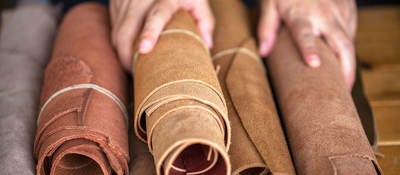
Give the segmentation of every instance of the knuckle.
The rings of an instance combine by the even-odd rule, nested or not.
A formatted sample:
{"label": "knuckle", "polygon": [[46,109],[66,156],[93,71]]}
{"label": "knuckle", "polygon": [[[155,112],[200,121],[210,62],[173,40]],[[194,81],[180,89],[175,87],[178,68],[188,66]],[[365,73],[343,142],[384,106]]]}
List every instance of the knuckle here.
{"label": "knuckle", "polygon": [[[352,40],[346,37],[344,40],[344,46],[347,48],[352,49],[353,48],[353,44]],[[343,35],[345,35],[344,32]]]}
{"label": "knuckle", "polygon": [[352,55],[354,52],[354,46],[352,42],[348,39],[342,39],[344,40],[340,43],[338,44],[342,45],[342,52],[344,52],[349,55]]}
{"label": "knuckle", "polygon": [[156,37],[157,36],[153,33],[155,32],[148,31],[144,31],[141,35],[141,39],[152,40],[154,40]]}
{"label": "knuckle", "polygon": [[149,18],[157,16],[161,16],[162,11],[163,13],[164,7],[160,6],[162,7],[158,6],[156,6],[152,8],[149,13]]}
{"label": "knuckle", "polygon": [[176,8],[176,4],[175,1],[167,0],[163,1],[158,2],[160,3],[155,4],[150,13],[150,15],[162,15],[171,11]]}

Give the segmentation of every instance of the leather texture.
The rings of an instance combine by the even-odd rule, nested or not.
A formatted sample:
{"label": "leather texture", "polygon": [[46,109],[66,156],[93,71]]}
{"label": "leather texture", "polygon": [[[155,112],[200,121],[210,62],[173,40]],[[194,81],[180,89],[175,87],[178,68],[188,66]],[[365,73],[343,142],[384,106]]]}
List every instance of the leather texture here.
{"label": "leather texture", "polygon": [[382,174],[362,126],[358,115],[350,94],[345,85],[340,68],[339,63],[334,54],[321,39],[315,39],[315,43],[318,49],[318,54],[321,59],[321,67],[313,69],[305,65],[287,30],[283,29],[278,36],[276,45],[267,61],[284,124],[295,165],[298,174]]}
{"label": "leather texture", "polygon": [[35,162],[32,156],[34,134],[36,127],[35,119],[39,99],[40,87],[43,75],[43,69],[49,58],[53,40],[56,30],[58,11],[54,8],[46,4],[32,3],[19,3],[15,9],[10,9],[1,11],[0,47],[0,73],[1,77],[0,88],[0,165],[0,175],[31,175],[35,174]]}
{"label": "leather texture", "polygon": [[294,168],[277,111],[266,73],[263,63],[258,55],[255,40],[252,36],[249,20],[246,9],[240,0],[211,0],[210,3],[215,16],[216,24],[214,36],[214,45],[212,52],[215,67],[217,67],[219,80],[227,103],[229,120],[232,126],[232,143],[229,152],[232,165],[232,174],[295,174]]}
{"label": "leather texture", "polygon": [[[46,69],[40,100],[40,110],[37,129],[34,142],[34,155],[37,162],[37,174],[41,175],[48,174],[77,174],[88,175],[103,174],[107,175],[116,174],[128,174],[128,163],[129,159],[127,122],[122,109],[127,100],[127,89],[126,76],[122,69],[110,42],[109,35],[109,21],[107,8],[96,3],[84,3],[71,9],[64,17],[59,30],[54,47],[51,60]],[[96,87],[71,89],[70,87],[87,84],[96,85]],[[56,94],[62,90],[67,90],[62,93]],[[120,100],[121,104],[117,103],[116,98]]]}
{"label": "leather texture", "polygon": [[135,101],[134,130],[138,137],[143,141],[147,142],[154,159],[157,174],[169,174],[173,175],[188,174],[230,174],[230,163],[227,152],[230,144],[230,125],[227,116],[226,104],[208,50],[200,38],[193,18],[189,13],[182,10],[174,15],[169,23],[165,28],[152,52],[144,55],[135,54],[133,67],[134,77],[134,97]]}

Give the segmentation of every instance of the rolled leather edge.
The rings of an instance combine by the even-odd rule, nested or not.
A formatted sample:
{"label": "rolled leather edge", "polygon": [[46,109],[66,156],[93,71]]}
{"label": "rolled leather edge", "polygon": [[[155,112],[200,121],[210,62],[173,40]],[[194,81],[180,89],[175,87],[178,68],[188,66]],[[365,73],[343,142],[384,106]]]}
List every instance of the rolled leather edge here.
{"label": "rolled leather edge", "polygon": [[350,95],[346,87],[341,72],[339,64],[333,53],[320,38],[316,38],[315,42],[318,49],[318,54],[321,59],[321,67],[312,69],[308,67],[303,61],[287,30],[283,29],[278,36],[276,45],[267,61],[281,112],[291,151],[293,156],[296,169],[298,174],[337,174],[341,172],[353,172],[350,174],[382,174],[363,129]]}
{"label": "rolled leather edge", "polygon": [[[178,101],[178,108],[172,103],[161,109],[164,116],[155,127],[152,133],[152,140],[153,154],[155,158],[156,166],[157,171],[161,174],[170,174],[172,175],[182,173],[197,173],[202,172],[202,174],[230,174],[230,166],[228,157],[226,151],[224,140],[224,131],[220,126],[217,119],[209,116],[214,115],[212,111],[207,109],[198,103],[192,103],[185,101]],[[165,173],[161,173],[163,167]]]}
{"label": "rolled leather edge", "polygon": [[44,84],[42,88],[40,110],[38,120],[38,127],[35,138],[34,153],[37,163],[37,174],[57,174],[62,173],[85,174],[89,173],[120,174],[128,174],[128,164],[129,158],[126,117],[124,119],[126,98],[126,78],[109,41],[108,13],[105,7],[96,3],[82,3],[69,11],[64,18],[59,31],[53,53],[52,59],[45,72]]}

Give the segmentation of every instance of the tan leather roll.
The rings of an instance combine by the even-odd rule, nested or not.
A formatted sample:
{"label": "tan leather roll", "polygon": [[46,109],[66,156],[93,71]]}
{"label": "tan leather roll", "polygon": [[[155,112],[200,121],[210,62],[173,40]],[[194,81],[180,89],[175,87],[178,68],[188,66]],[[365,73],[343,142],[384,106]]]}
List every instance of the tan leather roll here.
{"label": "tan leather roll", "polygon": [[382,174],[367,138],[364,132],[359,118],[350,94],[345,85],[338,60],[333,53],[321,39],[315,39],[315,43],[318,49],[318,54],[321,59],[321,66],[318,68],[310,68],[304,63],[287,30],[282,30],[279,35],[274,49],[270,56],[267,60],[277,98],[278,100],[296,169],[299,174]]}
{"label": "tan leather roll", "polygon": [[216,27],[214,35],[214,46],[212,53],[215,65],[219,71],[218,76],[227,102],[229,119],[232,126],[232,143],[229,153],[232,165],[232,174],[260,174],[265,173],[280,174],[295,174],[294,169],[288,148],[270,88],[263,63],[258,55],[256,46],[252,35],[245,6],[238,0],[211,0],[211,4],[216,20]]}
{"label": "tan leather roll", "polygon": [[94,3],[84,3],[71,9],[63,19],[55,44],[51,60],[45,71],[44,83],[42,88],[38,121],[38,127],[35,138],[34,149],[34,154],[37,161],[37,174],[80,174],[85,175],[108,174],[128,174],[128,163],[129,159],[126,110],[125,106],[127,93],[126,77],[113,50],[109,38],[109,23],[107,10],[104,6]]}
{"label": "tan leather roll", "polygon": [[151,53],[143,55],[135,54],[133,67],[134,77],[134,92],[135,104],[134,127],[135,132],[140,139],[147,142],[154,159],[157,174],[230,174],[230,164],[227,152],[230,142],[230,126],[227,116],[226,104],[207,48],[200,38],[194,20],[187,12],[179,11],[173,17],[162,33],[155,47]]}

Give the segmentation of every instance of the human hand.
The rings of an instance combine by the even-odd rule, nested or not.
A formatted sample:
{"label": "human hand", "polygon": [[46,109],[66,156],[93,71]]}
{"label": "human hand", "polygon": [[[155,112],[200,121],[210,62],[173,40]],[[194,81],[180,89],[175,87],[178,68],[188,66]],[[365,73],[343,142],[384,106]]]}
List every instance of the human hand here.
{"label": "human hand", "polygon": [[176,11],[182,8],[192,14],[195,19],[202,38],[208,47],[212,47],[212,34],[214,27],[214,19],[207,0],[110,0],[110,11],[112,30],[112,43],[116,49],[121,62],[125,70],[131,71],[132,58],[133,52],[132,47],[135,40],[139,42],[138,49],[139,53],[145,54],[151,51],[158,39],[161,32],[172,16]]}
{"label": "human hand", "polygon": [[346,83],[350,89],[354,83],[355,75],[355,68],[356,64],[353,40],[355,34],[357,18],[356,13],[356,6],[354,0],[262,0],[260,21],[258,31],[258,35],[260,43],[259,49],[260,55],[267,56],[273,47],[280,24],[282,19],[291,33],[299,49],[306,64],[312,67],[318,67],[321,63],[317,53],[316,47],[314,42],[316,37],[322,37],[333,51],[335,52],[340,62]]}

